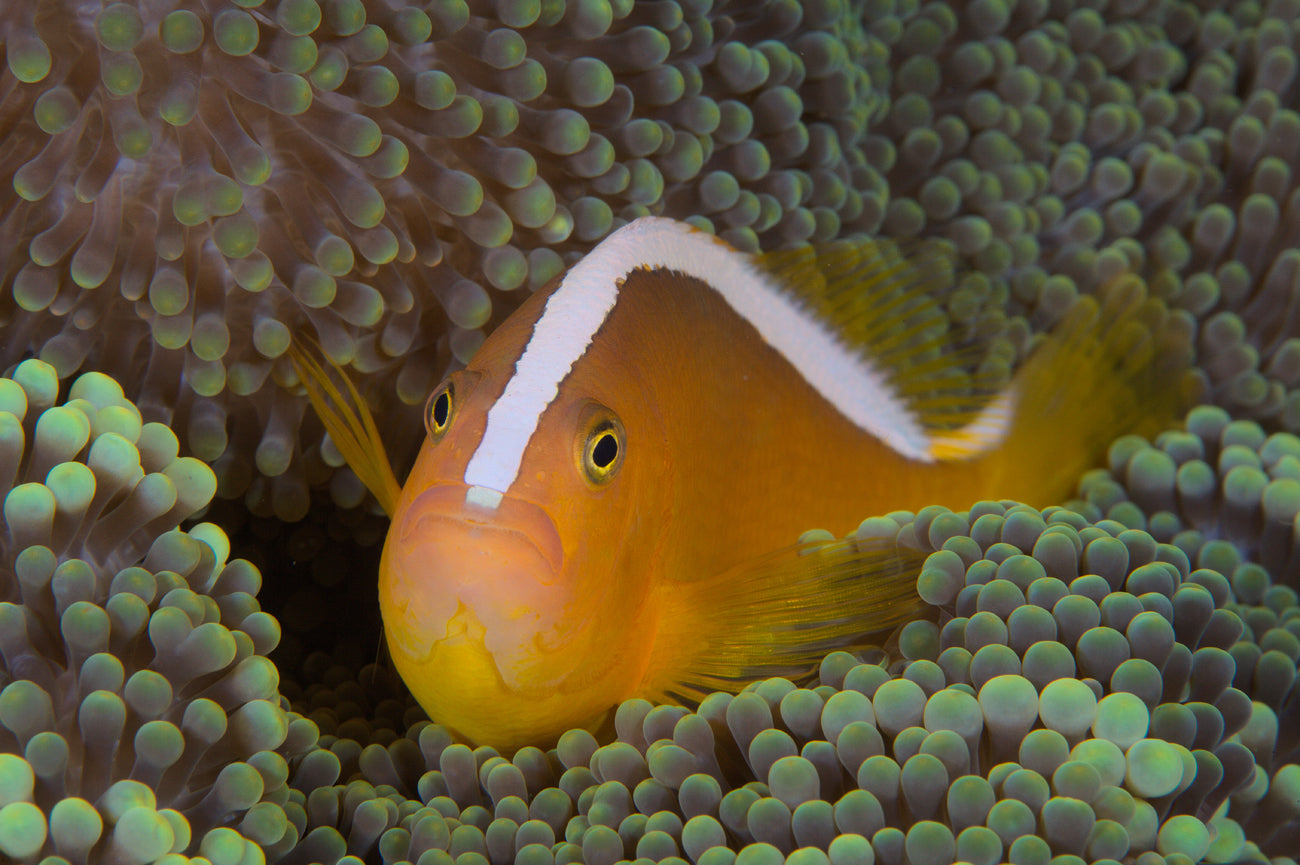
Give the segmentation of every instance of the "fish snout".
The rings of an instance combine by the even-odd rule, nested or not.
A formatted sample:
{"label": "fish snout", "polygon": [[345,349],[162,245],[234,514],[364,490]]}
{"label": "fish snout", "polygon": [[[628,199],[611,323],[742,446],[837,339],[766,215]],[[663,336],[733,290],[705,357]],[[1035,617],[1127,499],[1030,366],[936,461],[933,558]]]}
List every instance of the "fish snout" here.
{"label": "fish snout", "polygon": [[461,606],[474,612],[490,644],[508,634],[520,635],[545,626],[545,611],[555,609],[554,592],[563,575],[564,549],[556,524],[541,506],[505,494],[489,506],[466,485],[440,484],[421,492],[396,514],[385,545],[380,572],[380,594],[388,637],[413,658],[426,658],[438,642],[467,636],[447,626]]}
{"label": "fish snout", "polygon": [[[557,527],[545,509],[531,502],[478,487],[442,484],[434,486],[419,494],[399,518],[398,534],[403,538],[419,536],[422,532],[429,531],[440,537],[456,534],[462,536],[454,546],[462,546],[462,542],[473,544],[483,553],[492,552],[496,546],[502,554],[513,554],[528,558],[540,555],[545,573],[535,572],[534,576],[545,585],[552,585],[563,567],[564,549]],[[523,547],[532,546],[532,552],[525,555]]]}

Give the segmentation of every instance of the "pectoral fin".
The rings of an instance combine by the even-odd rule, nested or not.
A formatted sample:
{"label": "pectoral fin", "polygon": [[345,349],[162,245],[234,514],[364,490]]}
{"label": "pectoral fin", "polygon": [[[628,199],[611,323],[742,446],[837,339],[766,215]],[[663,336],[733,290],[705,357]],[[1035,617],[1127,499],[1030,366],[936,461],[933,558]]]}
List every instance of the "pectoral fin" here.
{"label": "pectoral fin", "polygon": [[646,678],[648,698],[694,701],[715,690],[735,691],[752,680],[776,676],[799,679],[815,671],[823,656],[833,650],[880,645],[896,627],[921,615],[926,607],[916,593],[916,579],[923,561],[922,554],[889,540],[849,538],[843,540],[803,542],[769,553],[710,579],[666,587],[665,613]]}

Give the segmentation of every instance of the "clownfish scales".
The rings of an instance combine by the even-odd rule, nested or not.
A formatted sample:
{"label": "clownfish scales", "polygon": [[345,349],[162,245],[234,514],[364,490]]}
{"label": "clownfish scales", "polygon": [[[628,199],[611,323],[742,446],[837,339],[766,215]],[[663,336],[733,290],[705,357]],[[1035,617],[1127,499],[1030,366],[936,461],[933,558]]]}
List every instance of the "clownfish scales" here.
{"label": "clownfish scales", "polygon": [[747,256],[682,222],[647,217],[625,225],[523,305],[489,336],[466,368],[450,375],[432,394],[426,412],[427,440],[399,494],[369,415],[349,384],[354,410],[300,347],[292,355],[332,437],[393,518],[380,565],[379,592],[388,646],[396,668],[430,716],[470,740],[505,750],[549,742],[570,726],[595,726],[627,697],[696,699],[714,688],[737,688],[748,678],[810,670],[826,650],[903,622],[917,612],[914,564],[889,551],[844,541],[802,556],[789,542],[811,527],[849,532],[863,515],[940,503],[959,509],[981,498],[1014,498],[1043,505],[1068,496],[1079,473],[1096,462],[1113,436],[1175,417],[1180,371],[1133,335],[1150,303],[1131,276],[1102,303],[1083,299],[1024,366],[1011,386],[991,395],[971,386],[955,336],[936,322],[935,295],[952,283],[942,255],[906,259],[885,243],[843,242],[820,251]]}

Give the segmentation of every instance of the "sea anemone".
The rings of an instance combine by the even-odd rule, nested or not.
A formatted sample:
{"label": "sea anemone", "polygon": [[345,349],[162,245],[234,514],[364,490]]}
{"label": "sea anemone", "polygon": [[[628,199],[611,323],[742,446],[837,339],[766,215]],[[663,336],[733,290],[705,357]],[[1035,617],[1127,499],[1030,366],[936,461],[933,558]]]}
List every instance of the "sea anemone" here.
{"label": "sea anemone", "polygon": [[[17,0],[0,9],[0,165],[14,180],[0,201],[1,364],[19,364],[0,384],[0,486],[6,495],[0,639],[0,851],[11,858],[145,861],[177,850],[219,862],[567,862],[813,863],[1283,861],[1297,849],[1297,543],[1300,357],[1294,293],[1297,239],[1296,0],[1204,6],[1171,0],[1092,6],[1029,3],[566,3],[352,0],[158,4]],[[283,355],[289,336],[310,328],[359,381],[400,451],[422,433],[412,408],[514,303],[625,220],[650,211],[690,219],[749,250],[865,233],[949,240],[969,265],[946,301],[949,317],[988,348],[980,373],[1004,377],[1077,297],[1124,270],[1143,275],[1191,344],[1210,400],[1180,431],[1119,441],[1068,508],[1030,509],[1004,502],[894,516],[892,532],[930,554],[917,586],[937,617],[907,627],[892,658],[834,653],[804,686],[774,679],[688,709],[626,703],[610,744],[573,731],[552,752],[468,750],[426,719],[362,644],[307,658],[282,687],[266,655],[281,636],[255,595],[261,578],[212,525],[177,528],[218,490],[248,508],[223,527],[266,544],[268,515],[301,518],[316,484],[350,507],[364,494],[307,414]],[[349,532],[376,537],[375,522],[315,510],[289,543],[275,543],[276,585],[305,633],[365,565],[336,554]],[[320,581],[303,587],[280,564],[291,556]]]}
{"label": "sea anemone", "polygon": [[316,744],[316,725],[281,708],[276,667],[266,656],[279,642],[279,623],[256,602],[262,576],[247,561],[231,558],[223,530],[207,522],[182,531],[177,525],[206,507],[216,487],[212,470],[192,457],[179,457],[176,437],[164,426],[146,422],[115,381],[100,373],[84,373],[62,393],[55,369],[33,358],[0,380],[0,428],[5,448],[0,463],[6,532],[0,544],[0,849],[9,861],[35,862],[50,854],[72,862],[155,862],[172,853],[200,853],[215,862],[291,848],[299,835],[287,815],[287,758]]}

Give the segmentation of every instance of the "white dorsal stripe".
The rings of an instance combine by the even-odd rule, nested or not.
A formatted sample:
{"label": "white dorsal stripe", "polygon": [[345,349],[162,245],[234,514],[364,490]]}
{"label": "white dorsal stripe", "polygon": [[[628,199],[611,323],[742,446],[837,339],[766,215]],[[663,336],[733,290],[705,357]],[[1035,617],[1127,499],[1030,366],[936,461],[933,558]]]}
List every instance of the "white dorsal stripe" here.
{"label": "white dorsal stripe", "polygon": [[1017,401],[1015,388],[1007,388],[993,398],[975,419],[962,428],[951,432],[933,434],[931,441],[931,453],[943,459],[958,459],[976,456],[1004,440],[1010,431],[1014,417]]}
{"label": "white dorsal stripe", "polygon": [[528,444],[546,407],[555,399],[560,385],[616,304],[622,280],[635,269],[670,269],[700,280],[711,287],[845,417],[904,456],[927,463],[933,460],[929,436],[883,376],[745,255],[688,224],[664,218],[643,217],[615,231],[567,272],[547,302],[501,396],[488,412],[484,434],[466,469],[464,483],[506,493],[514,482]]}

